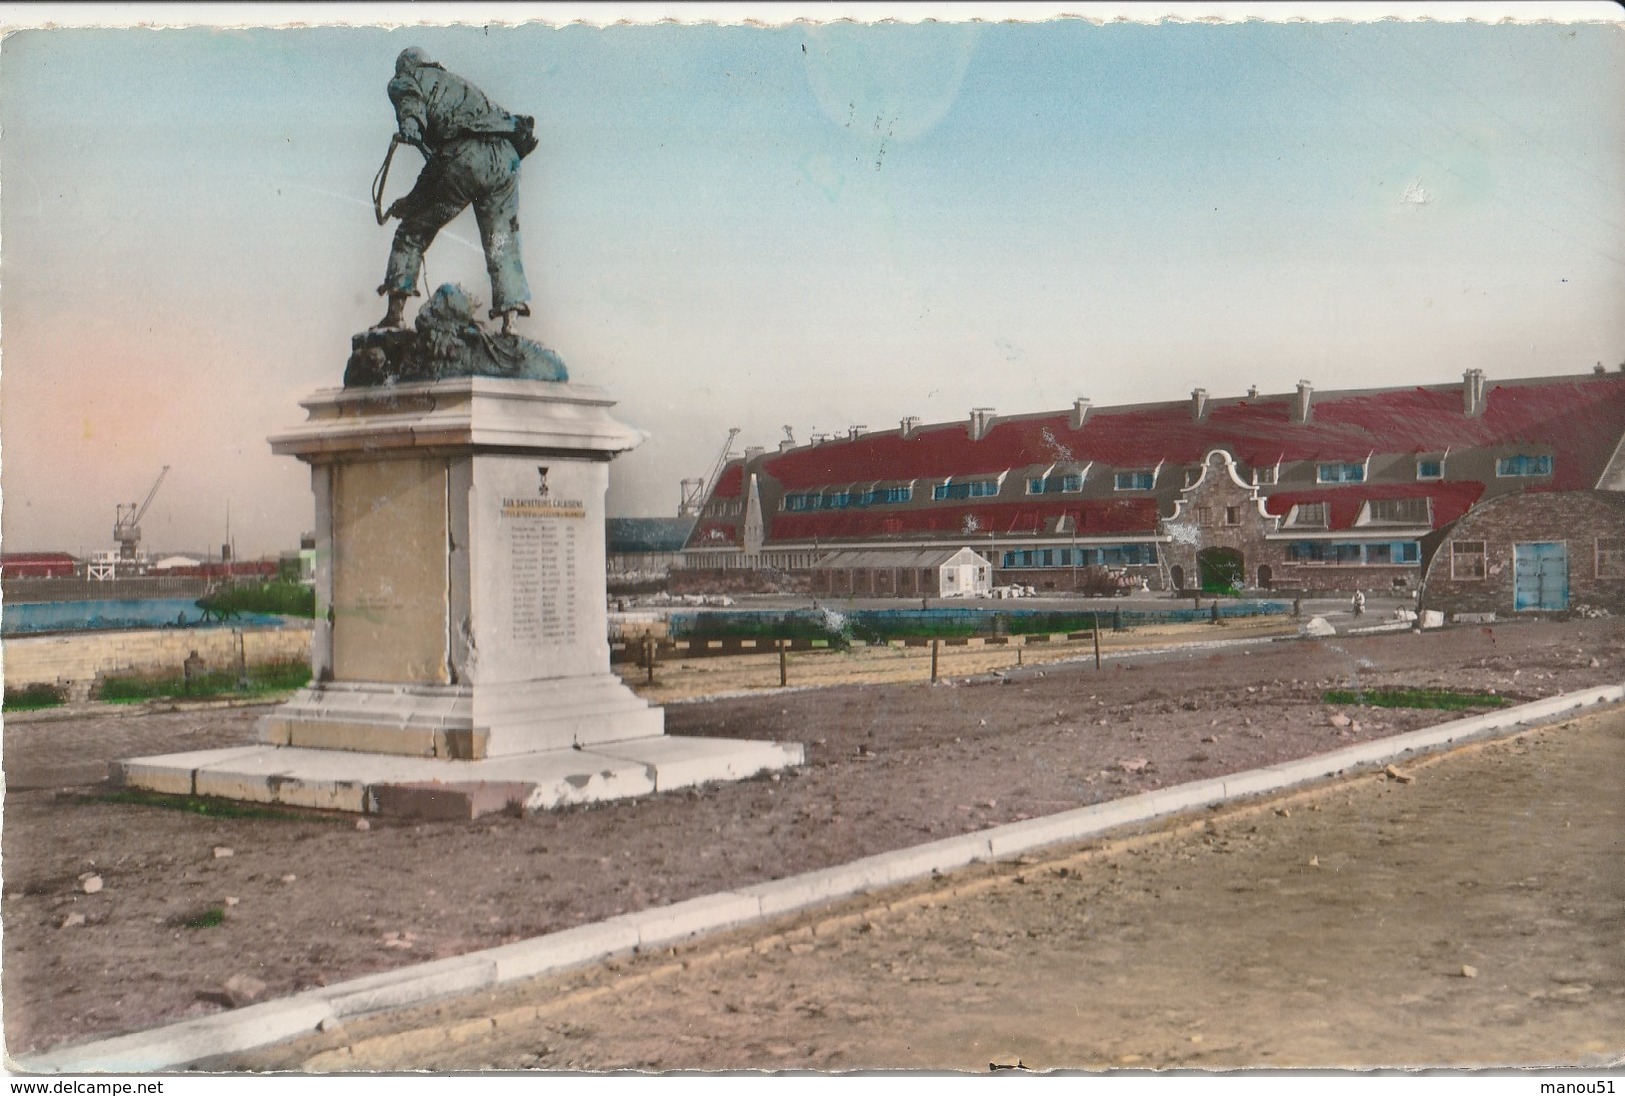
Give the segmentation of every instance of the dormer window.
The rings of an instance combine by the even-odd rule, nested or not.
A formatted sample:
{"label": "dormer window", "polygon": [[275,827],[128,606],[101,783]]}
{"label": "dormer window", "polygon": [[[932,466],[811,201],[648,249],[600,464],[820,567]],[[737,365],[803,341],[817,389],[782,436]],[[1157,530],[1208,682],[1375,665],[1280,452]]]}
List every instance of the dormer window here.
{"label": "dormer window", "polygon": [[1059,475],[1053,474],[1028,479],[1026,490],[1028,494],[1036,495],[1060,493],[1071,493],[1082,492],[1085,475],[1081,473],[1068,473]]}
{"label": "dormer window", "polygon": [[993,496],[999,494],[999,480],[970,480],[956,483],[950,482],[938,485],[933,488],[933,500],[953,500]]}
{"label": "dormer window", "polygon": [[1114,489],[1118,491],[1148,491],[1153,489],[1155,485],[1156,474],[1155,470],[1139,470],[1135,471],[1120,471],[1115,474]]}
{"label": "dormer window", "polygon": [[1548,476],[1552,474],[1553,460],[1550,455],[1516,454],[1497,459],[1496,473],[1498,477],[1525,477]]}
{"label": "dormer window", "polygon": [[1367,503],[1363,514],[1357,524],[1385,524],[1415,526],[1432,526],[1431,500],[1427,497],[1417,498],[1373,500]]}
{"label": "dormer window", "polygon": [[1442,480],[1444,464],[1443,459],[1439,457],[1421,457],[1416,460],[1416,479],[1420,481],[1433,481]]}
{"label": "dormer window", "polygon": [[1324,462],[1317,465],[1317,482],[1330,484],[1343,483],[1357,483],[1365,481],[1366,469],[1365,462]]}
{"label": "dormer window", "polygon": [[900,485],[886,486],[872,485],[854,498],[854,505],[863,506],[903,503],[912,500],[912,485]]}
{"label": "dormer window", "polygon": [[1287,524],[1294,527],[1328,528],[1328,507],[1325,502],[1297,503],[1289,514]]}

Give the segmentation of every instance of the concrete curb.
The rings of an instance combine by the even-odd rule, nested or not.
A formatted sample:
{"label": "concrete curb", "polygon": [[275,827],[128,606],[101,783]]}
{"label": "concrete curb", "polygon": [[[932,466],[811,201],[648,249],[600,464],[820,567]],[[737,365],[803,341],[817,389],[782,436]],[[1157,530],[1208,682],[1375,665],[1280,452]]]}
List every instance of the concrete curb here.
{"label": "concrete curb", "polygon": [[872,856],[835,867],[652,908],[501,947],[370,976],[207,1017],[13,1060],[23,1073],[140,1073],[180,1069],[199,1058],[250,1050],[314,1031],[318,1025],[564,970],[635,950],[667,946],[687,938],[807,909],[875,889],[916,881],[979,862],[1010,857],[1042,847],[1089,839],[1118,828],[1263,793],[1277,792],[1362,767],[1395,761],[1409,755],[1553,721],[1586,707],[1625,700],[1625,685],[1592,688],[1264,768],[1142,793],[1126,798]]}

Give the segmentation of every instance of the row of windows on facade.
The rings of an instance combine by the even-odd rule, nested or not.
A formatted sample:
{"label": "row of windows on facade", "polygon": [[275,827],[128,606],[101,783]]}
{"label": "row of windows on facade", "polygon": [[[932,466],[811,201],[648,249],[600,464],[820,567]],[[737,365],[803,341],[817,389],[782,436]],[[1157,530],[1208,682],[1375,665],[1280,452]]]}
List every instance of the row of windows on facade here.
{"label": "row of windows on facade", "polygon": [[1286,557],[1289,562],[1349,565],[1376,565],[1415,564],[1420,562],[1420,549],[1418,541],[1352,542],[1298,541],[1287,545]]}
{"label": "row of windows on facade", "polygon": [[[1451,544],[1450,578],[1462,580],[1481,580],[1489,577],[1488,546],[1486,541],[1456,541]],[[1593,574],[1596,579],[1625,579],[1625,537],[1596,537],[1593,544]]]}
{"label": "row of windows on facade", "polygon": [[[800,552],[767,552],[749,555],[728,553],[724,554],[703,553],[685,554],[683,558],[683,566],[691,569],[751,569],[772,568],[784,570],[810,570],[826,554],[821,551]],[[922,574],[930,573],[930,568],[921,569]]]}
{"label": "row of windows on facade", "polygon": [[[1333,542],[1306,540],[1287,544],[1286,559],[1293,563],[1325,563],[1371,566],[1421,563],[1421,545],[1414,540]],[[1154,565],[1157,561],[1157,546],[1153,544],[1124,544],[1098,548],[1092,547],[1019,549],[1005,552],[1001,566],[1008,568],[1077,567],[1120,567]]]}
{"label": "row of windows on facade", "polygon": [[[899,485],[860,491],[817,491],[786,494],[781,505],[786,512],[802,512],[912,502],[913,485]],[[941,501],[997,496],[1002,490],[1001,478],[939,483],[932,487],[932,500]],[[1539,477],[1552,475],[1552,456],[1519,454],[1497,459],[1497,477]],[[1026,479],[1026,495],[1039,495],[1082,492],[1086,471]],[[1367,462],[1324,462],[1317,464],[1317,482],[1327,484],[1363,483],[1367,474]],[[1158,474],[1155,470],[1114,472],[1114,491],[1153,491]],[[1443,480],[1443,459],[1420,459],[1416,465],[1418,480]],[[717,503],[713,513],[736,513],[739,503]],[[1259,478],[1261,483],[1276,483],[1275,468]],[[1197,472],[1187,475],[1187,487],[1196,481]],[[1317,524],[1310,520],[1299,520],[1293,524]],[[1405,520],[1375,517],[1371,520]]]}
{"label": "row of windows on facade", "polygon": [[[1532,477],[1551,476],[1553,467],[1553,457],[1548,454],[1524,454],[1520,453],[1497,458],[1495,474],[1499,477]],[[1356,462],[1323,462],[1316,464],[1316,482],[1331,484],[1364,482],[1367,477],[1369,460]],[[1444,458],[1417,458],[1415,466],[1417,481],[1440,480],[1444,479]],[[1276,469],[1267,469],[1258,482],[1265,483],[1277,482]]]}
{"label": "row of windows on facade", "polygon": [[[1057,567],[1157,565],[1158,557],[1156,544],[1128,544],[1011,550],[1002,553],[1002,569],[1028,569]],[[1290,562],[1348,565],[1379,565],[1414,564],[1420,562],[1418,541],[1361,542],[1298,541],[1288,544],[1286,556]],[[1454,541],[1451,546],[1450,571],[1452,579],[1484,579],[1488,577],[1486,541]],[[1593,560],[1595,577],[1625,579],[1625,537],[1599,537],[1594,540]],[[769,566],[792,569],[811,567],[819,556],[816,552],[778,553],[734,559],[734,566]],[[690,566],[699,565],[700,560],[692,560]]]}
{"label": "row of windows on facade", "polygon": [[[1095,547],[1090,546],[1012,550],[1003,553],[1001,566],[1006,569],[1093,566],[1155,565],[1158,561],[1156,544],[1127,544],[1115,546]],[[1285,556],[1289,562],[1361,565],[1417,564],[1421,558],[1418,541],[1358,542],[1299,541],[1288,544]]]}
{"label": "row of windows on facade", "polygon": [[[861,491],[809,492],[786,494],[781,505],[785,511],[799,512],[912,502],[914,489],[911,484]],[[959,500],[997,496],[1002,490],[1002,478],[936,483],[932,488],[932,499],[936,501]],[[1039,495],[1082,492],[1086,474],[1079,472],[1055,476],[1029,478],[1026,482],[1026,495]],[[1120,472],[1115,475],[1116,490],[1151,490],[1155,481],[1155,472]]]}
{"label": "row of windows on facade", "polygon": [[1110,546],[1086,546],[1004,551],[1001,565],[1004,569],[1063,567],[1154,565],[1159,561],[1156,544],[1126,544]]}
{"label": "row of windows on facade", "polygon": [[[1432,522],[1431,498],[1372,500],[1365,503],[1355,525],[1394,524],[1413,526],[1430,526]],[[843,495],[786,495],[785,510],[802,511],[873,505],[872,499]],[[1326,502],[1298,503],[1288,511],[1286,526],[1302,528],[1327,528],[1329,521],[1329,508]],[[1246,508],[1231,504],[1219,512],[1224,526],[1240,526]],[[1192,516],[1197,527],[1212,527],[1215,523],[1215,510],[1209,506],[1193,507]],[[948,485],[956,488],[975,487],[975,483]],[[908,491],[908,488],[893,488],[892,491]],[[739,503],[722,504],[737,508]]]}
{"label": "row of windows on facade", "polygon": [[[816,493],[786,495],[782,506],[786,511],[799,512],[856,507],[911,501],[911,487],[903,486],[862,493],[817,494]],[[1432,524],[1431,499],[1423,498],[1372,500],[1365,503],[1355,525],[1382,523],[1426,526]],[[1291,527],[1327,528],[1330,508],[1326,502],[1298,503],[1288,511],[1285,524]],[[936,498],[981,497],[998,493],[992,481],[972,481],[966,483],[943,485],[936,488]],[[743,504],[736,500],[716,500],[708,508],[711,516],[736,516],[742,512]],[[1235,527],[1243,522],[1244,506],[1232,505],[1221,509],[1222,524]],[[1215,511],[1210,507],[1193,507],[1192,517],[1198,526],[1209,527],[1215,525]]]}

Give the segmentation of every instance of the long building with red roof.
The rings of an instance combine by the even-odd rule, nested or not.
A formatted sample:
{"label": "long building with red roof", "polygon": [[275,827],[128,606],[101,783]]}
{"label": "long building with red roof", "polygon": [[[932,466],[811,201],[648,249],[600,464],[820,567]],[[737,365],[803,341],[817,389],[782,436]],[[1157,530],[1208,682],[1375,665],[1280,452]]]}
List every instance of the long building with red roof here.
{"label": "long building with red roof", "polygon": [[1003,417],[981,408],[960,422],[926,425],[906,418],[895,431],[863,432],[771,452],[756,450],[722,469],[684,549],[688,568],[804,570],[833,550],[967,546],[993,561],[999,580],[1055,591],[1082,589],[1092,568],[1126,568],[1156,589],[1268,588],[1315,590],[1415,588],[1425,539],[1487,500],[1512,493],[1625,490],[1625,374],[1598,370],[1588,375],[1494,381],[1471,369],[1459,384],[1318,393],[1305,381],[1292,393],[1219,398],[1197,388],[1186,401],[1099,408],[1082,399],[1064,411]]}
{"label": "long building with red roof", "polygon": [[72,578],[76,572],[78,561],[71,555],[61,552],[0,553],[0,578]]}

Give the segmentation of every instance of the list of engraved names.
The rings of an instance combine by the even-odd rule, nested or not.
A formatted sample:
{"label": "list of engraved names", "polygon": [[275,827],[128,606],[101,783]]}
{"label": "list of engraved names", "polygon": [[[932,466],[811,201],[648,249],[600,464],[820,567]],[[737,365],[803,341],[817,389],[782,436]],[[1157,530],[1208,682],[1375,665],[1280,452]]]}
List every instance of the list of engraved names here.
{"label": "list of engraved names", "polygon": [[502,515],[509,560],[511,639],[520,644],[562,644],[574,642],[577,636],[575,603],[578,521],[586,512],[579,503],[515,499],[503,499]]}

